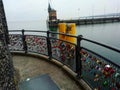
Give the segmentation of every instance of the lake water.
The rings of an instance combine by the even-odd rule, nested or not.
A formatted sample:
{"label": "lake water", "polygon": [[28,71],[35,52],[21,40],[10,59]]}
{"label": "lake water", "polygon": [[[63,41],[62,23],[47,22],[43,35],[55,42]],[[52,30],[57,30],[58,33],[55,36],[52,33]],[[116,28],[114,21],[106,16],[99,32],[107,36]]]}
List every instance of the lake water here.
{"label": "lake water", "polygon": [[[105,24],[99,24],[89,25],[85,25],[77,26],[77,35],[81,34],[85,38],[99,42],[107,45],[111,46],[120,50],[120,23],[107,23]],[[103,48],[96,45],[85,42],[83,44],[84,47],[90,48],[89,49],[94,51],[101,55],[102,55],[111,60],[120,65],[120,54],[112,51],[108,49]]]}
{"label": "lake water", "polygon": [[[83,37],[88,39],[96,41],[107,45],[111,46],[120,50],[120,23],[105,23],[103,24],[84,25],[81,25],[76,27],[76,33],[77,31],[76,35],[83,35]],[[19,30],[23,29],[28,30],[39,30],[46,31],[47,29],[46,25],[46,21],[23,21],[19,22],[8,22],[9,31],[10,30]],[[85,42],[83,42],[83,46],[88,48],[98,53],[103,55],[111,60],[112,60],[117,63],[120,64],[120,54],[113,52],[109,50],[95,45]]]}
{"label": "lake water", "polygon": [[106,44],[120,49],[120,23],[108,23],[104,24],[100,24],[86,25],[77,26],[77,34],[82,34],[83,36],[83,37],[94,40],[99,42],[104,43]]}

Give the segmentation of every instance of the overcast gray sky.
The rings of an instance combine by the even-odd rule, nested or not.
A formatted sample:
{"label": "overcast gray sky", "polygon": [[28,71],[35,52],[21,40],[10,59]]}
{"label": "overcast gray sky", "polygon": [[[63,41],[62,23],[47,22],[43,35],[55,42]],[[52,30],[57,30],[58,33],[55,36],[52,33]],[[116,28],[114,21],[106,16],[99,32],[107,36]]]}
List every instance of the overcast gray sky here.
{"label": "overcast gray sky", "polygon": [[8,22],[9,21],[21,21],[38,20],[46,20],[48,15],[47,9],[48,7],[48,1],[51,1],[51,6],[55,9],[57,10],[57,15],[59,19],[71,19],[76,18],[80,16],[87,16],[103,14],[113,13],[120,12],[120,0],[3,0],[6,14]]}

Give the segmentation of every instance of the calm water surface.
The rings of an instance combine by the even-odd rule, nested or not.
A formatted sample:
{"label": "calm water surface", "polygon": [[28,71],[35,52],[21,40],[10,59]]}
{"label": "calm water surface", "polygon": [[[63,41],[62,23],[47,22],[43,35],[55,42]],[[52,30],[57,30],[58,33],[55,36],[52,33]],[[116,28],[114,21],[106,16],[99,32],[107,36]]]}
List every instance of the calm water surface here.
{"label": "calm water surface", "polygon": [[83,35],[83,37],[94,40],[99,42],[104,43],[106,44],[120,49],[120,23],[108,23],[106,24],[99,24],[89,25],[85,25],[77,26],[77,36],[79,34]]}
{"label": "calm water surface", "polygon": [[[89,25],[85,25],[77,26],[77,35],[81,34],[81,36],[82,34],[84,38],[87,38],[101,43],[111,46],[120,50],[120,23],[108,23],[106,24],[99,24]],[[114,62],[120,65],[120,54],[118,53],[116,53],[108,49],[103,48],[96,45],[85,42],[84,41],[82,45],[85,47],[89,48],[89,49],[94,51],[101,55],[103,55]]]}

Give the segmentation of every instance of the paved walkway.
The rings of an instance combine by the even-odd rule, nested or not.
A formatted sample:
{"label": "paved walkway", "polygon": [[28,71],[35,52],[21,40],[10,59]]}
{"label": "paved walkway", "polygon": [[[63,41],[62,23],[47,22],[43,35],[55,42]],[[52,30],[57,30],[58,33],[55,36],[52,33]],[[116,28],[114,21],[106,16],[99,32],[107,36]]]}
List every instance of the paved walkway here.
{"label": "paved walkway", "polygon": [[48,74],[58,86],[61,90],[81,90],[79,86],[76,85],[75,81],[74,81],[69,77],[67,75],[61,68],[57,67],[54,65],[50,63],[45,61],[46,60],[41,60],[41,59],[28,56],[14,55],[13,56],[13,61],[15,68],[17,68],[19,71],[20,75],[20,79],[21,81],[27,78],[29,78],[44,74]]}

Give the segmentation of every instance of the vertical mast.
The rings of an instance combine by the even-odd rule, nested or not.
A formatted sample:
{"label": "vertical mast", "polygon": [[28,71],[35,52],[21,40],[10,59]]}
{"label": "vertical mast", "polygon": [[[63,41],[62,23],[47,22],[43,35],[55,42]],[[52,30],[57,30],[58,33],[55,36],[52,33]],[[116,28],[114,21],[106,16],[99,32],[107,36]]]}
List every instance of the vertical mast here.
{"label": "vertical mast", "polygon": [[4,8],[2,0],[0,0],[0,90],[16,90],[16,87],[14,81],[14,70],[12,61],[8,47],[8,41],[9,43],[8,36],[8,29],[5,15]]}

